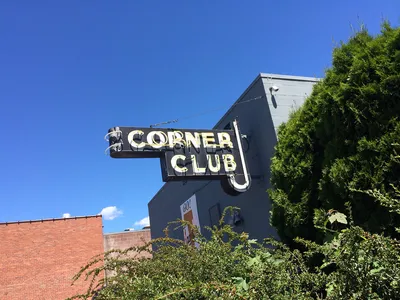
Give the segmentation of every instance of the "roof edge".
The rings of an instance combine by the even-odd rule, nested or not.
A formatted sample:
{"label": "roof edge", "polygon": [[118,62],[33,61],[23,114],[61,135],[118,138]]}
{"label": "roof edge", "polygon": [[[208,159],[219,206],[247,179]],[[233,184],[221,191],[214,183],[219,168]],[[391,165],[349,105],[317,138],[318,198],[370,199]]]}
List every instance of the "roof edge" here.
{"label": "roof edge", "polygon": [[301,81],[316,82],[321,81],[321,78],[313,77],[300,76],[290,75],[286,75],[267,73],[260,73],[259,76],[260,78],[277,79],[286,80]]}
{"label": "roof edge", "polygon": [[216,129],[221,123],[226,116],[233,110],[235,105],[243,98],[262,77],[262,74],[264,73],[259,73],[257,76],[245,90],[230,107],[220,119],[213,127],[213,129]]}
{"label": "roof edge", "polygon": [[18,221],[4,222],[0,222],[0,225],[19,224],[22,223],[27,223],[46,222],[52,221],[67,220],[74,219],[95,218],[102,217],[102,215],[90,215],[86,216],[80,216],[64,218],[51,218],[47,219],[29,220]]}
{"label": "roof edge", "polygon": [[133,233],[138,232],[144,232],[151,231],[151,229],[149,228],[147,229],[133,230],[129,231],[113,232],[107,233],[103,233],[104,237],[106,235],[110,235],[125,234]]}
{"label": "roof edge", "polygon": [[164,189],[167,183],[166,181],[160,188],[157,192],[148,203],[149,204],[147,204],[149,208],[149,206],[152,202]]}

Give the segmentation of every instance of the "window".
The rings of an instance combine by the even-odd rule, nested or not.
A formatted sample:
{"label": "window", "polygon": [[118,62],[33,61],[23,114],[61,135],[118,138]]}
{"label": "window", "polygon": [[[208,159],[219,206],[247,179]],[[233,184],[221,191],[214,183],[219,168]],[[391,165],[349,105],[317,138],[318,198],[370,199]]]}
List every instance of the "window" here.
{"label": "window", "polygon": [[220,207],[219,203],[218,203],[213,206],[209,208],[210,224],[211,226],[218,225],[221,217]]}

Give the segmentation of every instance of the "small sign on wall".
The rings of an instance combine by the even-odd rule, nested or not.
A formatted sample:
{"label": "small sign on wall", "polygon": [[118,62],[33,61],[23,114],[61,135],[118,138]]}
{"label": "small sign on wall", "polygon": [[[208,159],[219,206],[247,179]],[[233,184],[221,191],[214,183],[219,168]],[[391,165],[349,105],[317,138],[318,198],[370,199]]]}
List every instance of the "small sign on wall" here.
{"label": "small sign on wall", "polygon": [[[199,232],[200,230],[200,224],[198,214],[196,198],[196,195],[193,195],[180,206],[181,214],[182,219],[198,227]],[[183,231],[184,237],[184,241],[187,243],[193,243],[193,234],[192,230],[190,230],[189,226],[185,226]]]}

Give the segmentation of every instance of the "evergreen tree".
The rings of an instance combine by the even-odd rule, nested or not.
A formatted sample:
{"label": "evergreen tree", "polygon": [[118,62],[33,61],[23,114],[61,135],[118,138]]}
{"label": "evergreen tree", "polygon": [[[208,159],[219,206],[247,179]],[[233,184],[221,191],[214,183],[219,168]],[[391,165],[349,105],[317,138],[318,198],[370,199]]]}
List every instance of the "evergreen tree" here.
{"label": "evergreen tree", "polygon": [[326,71],[326,77],[316,84],[311,95],[300,109],[291,115],[288,121],[279,128],[276,152],[272,160],[272,180],[273,188],[268,192],[273,203],[271,222],[277,229],[282,239],[290,244],[296,236],[321,242],[323,235],[319,234],[313,223],[316,210],[325,210],[328,215],[328,210],[333,209],[343,211],[348,203],[352,207],[354,223],[371,232],[397,236],[394,226],[400,223],[399,216],[390,212],[389,208],[381,205],[371,196],[358,190],[378,189],[385,193],[392,193],[391,184],[398,186],[400,178],[400,167],[391,159],[399,149],[400,127],[400,29],[391,27],[388,23],[384,23],[380,34],[374,37],[364,29],[357,33],[347,42],[334,49],[332,67]]}

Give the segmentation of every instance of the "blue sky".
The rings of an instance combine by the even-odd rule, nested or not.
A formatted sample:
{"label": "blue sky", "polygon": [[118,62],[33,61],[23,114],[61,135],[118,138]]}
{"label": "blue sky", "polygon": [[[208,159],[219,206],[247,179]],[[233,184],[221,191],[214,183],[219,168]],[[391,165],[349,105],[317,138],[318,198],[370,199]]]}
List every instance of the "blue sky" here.
{"label": "blue sky", "polygon": [[[101,1],[0,1],[0,126],[2,133],[0,152],[0,185],[1,197],[0,222],[63,217],[64,212],[74,216],[98,214],[104,207],[109,220],[103,222],[105,232],[119,231],[129,227],[142,228],[134,224],[148,216],[147,203],[162,185],[158,159],[115,160],[104,155],[107,145],[103,138],[109,128],[115,126],[144,126],[189,115],[218,106],[232,104],[259,72],[321,77],[330,64],[334,41],[346,40],[352,32],[350,24],[357,28],[362,20],[372,33],[377,33],[383,17],[389,19],[393,25],[399,26],[400,1],[396,0],[366,1],[295,1]],[[197,118],[182,120],[175,127],[188,128],[211,128],[223,114],[224,109]]]}

